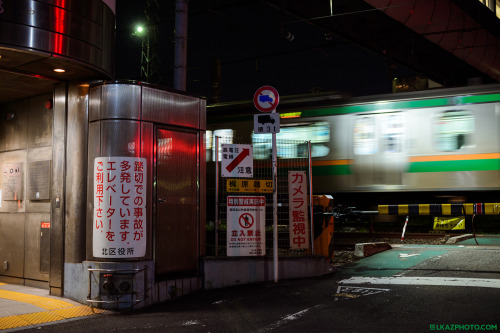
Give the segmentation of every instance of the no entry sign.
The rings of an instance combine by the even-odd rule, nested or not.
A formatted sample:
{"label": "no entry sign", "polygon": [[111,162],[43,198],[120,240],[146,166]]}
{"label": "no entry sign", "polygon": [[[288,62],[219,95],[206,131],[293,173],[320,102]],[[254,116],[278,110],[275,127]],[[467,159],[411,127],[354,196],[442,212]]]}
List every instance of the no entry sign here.
{"label": "no entry sign", "polygon": [[265,196],[227,196],[227,256],[262,256],[266,254],[265,237]]}
{"label": "no entry sign", "polygon": [[254,104],[257,109],[262,112],[271,112],[275,110],[279,102],[279,95],[276,89],[270,86],[263,86],[258,89],[255,93],[253,98]]}

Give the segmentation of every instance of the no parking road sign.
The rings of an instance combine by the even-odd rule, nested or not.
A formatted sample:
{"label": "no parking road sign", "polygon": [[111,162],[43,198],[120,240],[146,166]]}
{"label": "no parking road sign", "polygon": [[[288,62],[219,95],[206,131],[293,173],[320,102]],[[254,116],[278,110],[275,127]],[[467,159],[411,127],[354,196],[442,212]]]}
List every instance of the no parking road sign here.
{"label": "no parking road sign", "polygon": [[262,256],[266,254],[265,237],[265,206],[266,202],[264,196],[227,196],[227,256]]}
{"label": "no parking road sign", "polygon": [[271,112],[276,109],[279,102],[279,95],[276,89],[270,86],[262,86],[255,92],[253,101],[255,106],[259,111],[264,112]]}

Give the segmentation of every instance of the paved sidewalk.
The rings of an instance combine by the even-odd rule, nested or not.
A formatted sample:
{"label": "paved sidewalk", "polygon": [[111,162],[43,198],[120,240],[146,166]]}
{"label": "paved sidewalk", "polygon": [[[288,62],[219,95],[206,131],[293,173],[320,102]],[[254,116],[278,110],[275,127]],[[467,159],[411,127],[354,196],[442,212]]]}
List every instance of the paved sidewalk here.
{"label": "paved sidewalk", "polygon": [[0,283],[0,331],[5,332],[15,331],[18,328],[25,328],[31,325],[38,325],[93,315],[108,313],[99,309],[93,309],[90,307],[65,298],[50,296],[48,290],[12,284]]}

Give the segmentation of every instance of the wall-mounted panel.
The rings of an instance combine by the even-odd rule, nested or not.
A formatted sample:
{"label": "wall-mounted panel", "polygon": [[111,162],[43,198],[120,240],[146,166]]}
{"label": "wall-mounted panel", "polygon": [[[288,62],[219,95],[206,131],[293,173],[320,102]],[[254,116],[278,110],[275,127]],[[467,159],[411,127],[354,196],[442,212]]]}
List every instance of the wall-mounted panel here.
{"label": "wall-mounted panel", "polygon": [[25,170],[27,163],[27,154],[26,150],[15,150],[17,151],[6,152],[0,154],[0,188],[2,188],[4,183],[3,176],[3,170],[5,166],[9,165],[13,165],[22,164],[23,174],[22,180],[23,184],[23,200],[5,200],[5,192],[2,193],[2,203],[0,208],[0,212],[24,212],[26,200],[24,200],[24,184],[26,184],[26,174]]}
{"label": "wall-mounted panel", "polygon": [[141,86],[129,84],[106,84],[102,86],[101,114],[100,115],[101,119],[114,119],[118,118],[125,119],[140,119],[141,103]]}
{"label": "wall-mounted panel", "polygon": [[44,281],[48,281],[48,271],[41,272],[41,262],[45,262],[47,260],[40,260],[50,256],[50,246],[47,247],[45,242],[43,242],[44,248],[41,247],[42,243],[41,241],[43,236],[41,228],[42,223],[50,223],[50,214],[28,213],[30,214],[26,214],[25,241],[25,253],[24,276],[25,278]]}
{"label": "wall-mounted panel", "polygon": [[0,239],[2,240],[0,243],[0,275],[4,275],[22,278],[24,274],[25,242],[24,234],[25,224],[25,213],[0,213]]}
{"label": "wall-mounted panel", "polygon": [[42,95],[29,99],[28,136],[28,147],[31,148],[48,146],[52,145],[52,138],[53,116],[52,109],[51,107],[47,108],[47,104],[48,102],[52,103],[52,94],[47,95]]}
{"label": "wall-mounted panel", "polygon": [[25,149],[27,145],[28,127],[28,114],[29,104],[28,100],[23,100],[18,102],[12,103],[5,106],[4,112],[6,116],[4,125],[5,135],[5,150]]}
{"label": "wall-mounted panel", "polygon": [[28,194],[27,199],[31,201],[36,200],[50,200],[51,170],[51,160],[45,160],[43,161],[28,162],[27,190]]}
{"label": "wall-mounted panel", "polygon": [[163,90],[156,89],[149,87],[143,87],[143,99],[142,103],[143,113],[143,120],[153,122],[186,127],[198,129],[200,126],[200,99],[195,97],[183,95]]}

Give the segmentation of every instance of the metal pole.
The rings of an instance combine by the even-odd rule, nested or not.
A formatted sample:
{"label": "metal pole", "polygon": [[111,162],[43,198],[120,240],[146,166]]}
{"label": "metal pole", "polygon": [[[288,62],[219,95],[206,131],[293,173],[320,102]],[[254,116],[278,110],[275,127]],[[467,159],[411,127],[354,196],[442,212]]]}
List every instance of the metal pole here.
{"label": "metal pole", "polygon": [[175,41],[174,64],[174,88],[182,91],[186,91],[186,74],[187,52],[187,42],[188,0],[176,0],[175,29]]}
{"label": "metal pole", "polygon": [[[277,204],[277,156],[276,137],[276,133],[272,133],[272,170],[273,176],[272,174],[273,180],[273,247],[274,251],[273,255],[274,271],[274,282],[278,282],[278,239]],[[276,108],[271,112],[276,114]]]}
{"label": "metal pole", "polygon": [[219,137],[215,136],[215,155],[214,159],[215,165],[215,227],[214,225],[215,233],[215,255],[217,258],[218,254],[218,242],[219,210],[218,212],[219,204],[219,160],[218,162],[219,152],[218,150],[219,146]]}
{"label": "metal pole", "polygon": [[310,218],[310,231],[311,249],[311,253],[314,254],[314,236],[313,205],[313,198],[312,177],[312,158],[311,154],[312,150],[311,145],[311,141],[308,141],[308,156],[309,178],[309,196]]}

